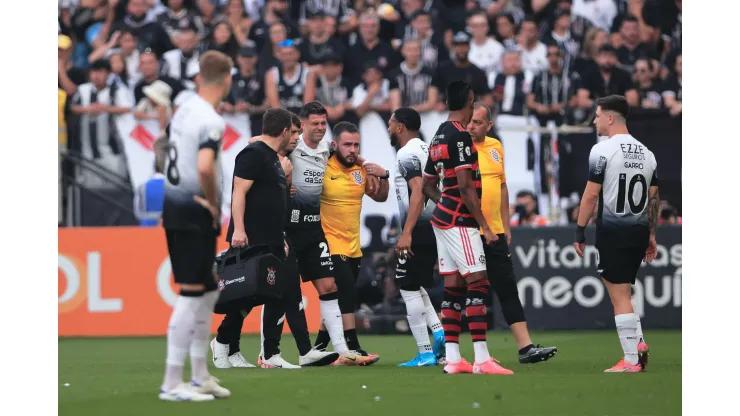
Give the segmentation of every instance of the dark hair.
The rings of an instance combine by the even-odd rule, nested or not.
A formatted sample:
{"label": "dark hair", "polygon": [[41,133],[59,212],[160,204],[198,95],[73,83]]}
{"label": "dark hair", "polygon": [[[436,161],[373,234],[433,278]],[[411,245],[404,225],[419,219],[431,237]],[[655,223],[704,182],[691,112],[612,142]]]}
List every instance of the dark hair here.
{"label": "dark hair", "polygon": [[285,109],[279,108],[270,108],[265,112],[263,116],[262,133],[267,136],[276,137],[283,133],[284,129],[290,129],[292,123],[291,120],[291,113]]}
{"label": "dark hair", "polygon": [[618,95],[609,95],[609,96],[598,98],[596,101],[596,105],[600,107],[602,111],[612,111],[618,113],[626,120],[629,113],[630,108],[628,103],[624,96]]}
{"label": "dark hair", "polygon": [[135,39],[139,39],[138,38],[137,34],[133,29],[126,27],[122,29],[120,35],[119,34],[119,39],[125,35],[128,34],[135,38]]}
{"label": "dark hair", "polygon": [[397,122],[404,125],[407,130],[414,132],[419,132],[421,126],[421,122],[419,113],[415,110],[409,107],[403,107],[398,109],[392,114]]}
{"label": "dark hair", "polygon": [[431,13],[430,13],[427,11],[422,9],[415,12],[411,15],[411,17],[410,21],[412,21],[421,16],[425,16],[431,19],[432,17]]}
{"label": "dark hair", "polygon": [[537,202],[537,198],[535,196],[533,192],[527,190],[523,190],[519,192],[518,192],[515,198],[530,197],[536,202]]}
{"label": "dark hair", "polygon": [[532,15],[528,15],[526,16],[525,16],[522,22],[522,26],[525,23],[529,22],[534,24],[537,25],[537,21],[535,17]]}
{"label": "dark hair", "polygon": [[351,134],[358,133],[358,127],[354,124],[350,122],[345,121],[341,121],[335,125],[332,132],[334,137],[334,140],[338,141],[342,133],[349,133]]}
{"label": "dark hair", "polygon": [[560,47],[557,42],[556,42],[553,40],[549,40],[546,44],[546,48],[549,48],[554,47],[560,49]]}
{"label": "dark hair", "polygon": [[498,13],[500,14],[496,15],[496,20],[502,17],[507,19],[510,23],[511,24],[515,26],[516,24],[514,17],[511,14],[507,13]]}
{"label": "dark hair", "polygon": [[299,115],[301,119],[308,119],[310,115],[328,115],[326,108],[318,101],[313,101],[303,105],[300,110]]}
{"label": "dark hair", "polygon": [[622,21],[622,25],[627,22],[633,22],[637,24],[639,23],[639,21],[637,17],[631,14],[627,14],[623,19]]}
{"label": "dark hair", "polygon": [[639,57],[635,62],[635,67],[637,63],[638,62],[642,61],[645,62],[648,67],[649,70],[652,71],[654,70],[653,66],[653,62],[649,58],[645,57]]}
{"label": "dark hair", "polygon": [[449,111],[457,111],[463,109],[467,104],[469,99],[469,95],[473,90],[471,85],[464,81],[453,81],[447,86],[446,93],[446,100]]}
{"label": "dark hair", "polygon": [[291,118],[291,122],[293,126],[299,128],[300,130],[301,125],[301,121],[299,117],[294,113],[290,112]]}
{"label": "dark hair", "polygon": [[476,16],[482,16],[486,18],[486,20],[488,19],[486,11],[479,7],[477,7],[468,12],[467,19],[469,19]]}

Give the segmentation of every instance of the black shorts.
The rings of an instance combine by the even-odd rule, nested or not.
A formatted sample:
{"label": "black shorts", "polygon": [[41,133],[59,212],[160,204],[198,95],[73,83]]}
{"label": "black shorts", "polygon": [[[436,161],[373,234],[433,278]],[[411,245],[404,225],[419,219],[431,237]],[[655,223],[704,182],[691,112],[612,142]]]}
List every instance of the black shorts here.
{"label": "black shorts", "polygon": [[433,270],[435,265],[438,260],[438,255],[436,245],[412,245],[411,250],[414,254],[411,258],[404,260],[397,258],[396,265],[396,281],[399,288],[405,287],[415,289],[417,287],[429,287],[433,285]]}
{"label": "black shorts", "polygon": [[353,258],[342,255],[332,255],[331,257],[334,265],[334,277],[339,290],[341,293],[343,287],[354,287],[359,276],[362,257]]}
{"label": "black shorts", "polygon": [[494,244],[488,245],[485,240],[485,237],[481,236],[483,243],[488,278],[493,286],[495,282],[507,280],[516,282],[514,268],[508,243],[504,234],[496,234],[499,238]]}
{"label": "black shorts", "polygon": [[634,284],[636,280],[636,276],[646,252],[647,247],[598,247],[598,272],[603,279],[615,284]]}
{"label": "black shorts", "polygon": [[213,268],[216,252],[216,232],[178,229],[165,229],[166,239],[175,282],[179,284],[204,284],[207,292],[217,287],[213,277]]}
{"label": "black shorts", "polygon": [[327,241],[324,236],[319,239],[310,241],[296,241],[294,238],[295,255],[298,264],[298,268],[303,282],[309,282],[324,278],[334,277],[335,273],[334,266]]}

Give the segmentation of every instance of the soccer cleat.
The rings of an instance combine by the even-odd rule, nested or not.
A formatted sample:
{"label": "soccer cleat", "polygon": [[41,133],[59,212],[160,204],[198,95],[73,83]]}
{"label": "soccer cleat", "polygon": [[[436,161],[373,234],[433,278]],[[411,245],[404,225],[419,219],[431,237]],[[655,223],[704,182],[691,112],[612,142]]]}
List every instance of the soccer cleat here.
{"label": "soccer cleat", "polygon": [[216,368],[222,369],[231,368],[232,366],[229,355],[229,345],[223,344],[217,342],[216,337],[211,341],[210,346],[213,356],[213,361]]}
{"label": "soccer cleat", "polygon": [[237,352],[228,357],[228,360],[232,367],[237,368],[255,368],[256,366],[247,361],[240,352]]}
{"label": "soccer cleat", "polygon": [[219,385],[220,380],[213,376],[209,376],[204,382],[198,383],[194,380],[191,381],[192,390],[198,393],[211,395],[217,398],[227,398],[231,396],[231,392],[227,389]]}
{"label": "soccer cleat", "polygon": [[375,355],[362,356],[356,351],[348,351],[343,354],[341,354],[337,360],[331,365],[335,366],[352,365],[363,366],[367,366],[373,364],[379,360],[379,356]]}
{"label": "soccer cleat", "polygon": [[638,363],[642,366],[642,371],[645,371],[648,363],[649,349],[647,344],[641,339],[638,345]]}
{"label": "soccer cleat", "polygon": [[301,367],[324,366],[330,365],[338,360],[339,354],[335,352],[320,351],[314,348],[304,355],[299,357],[299,364]]}
{"label": "soccer cleat", "polygon": [[509,375],[514,374],[513,371],[503,368],[495,358],[492,357],[482,363],[475,363],[473,366],[473,374],[488,374],[505,375]]}
{"label": "soccer cleat", "polygon": [[165,401],[191,401],[195,402],[206,401],[210,401],[215,399],[214,395],[210,394],[204,394],[197,391],[188,383],[183,383],[172,389],[166,390],[160,387],[159,399]]}
{"label": "soccer cleat", "polygon": [[523,364],[534,363],[545,361],[555,356],[558,352],[557,347],[543,347],[538,344],[525,353],[519,355],[519,362]]}
{"label": "soccer cleat", "polygon": [[419,353],[416,357],[409,361],[398,365],[400,367],[412,367],[433,366],[437,366],[437,359],[434,354],[435,353],[429,352]]}
{"label": "soccer cleat", "polygon": [[462,357],[458,363],[453,363],[447,362],[444,367],[443,372],[446,374],[473,374],[473,366],[467,361]]}
{"label": "soccer cleat", "polygon": [[643,370],[640,364],[630,364],[625,362],[623,357],[616,365],[604,371],[606,373],[635,373],[642,372]]}
{"label": "soccer cleat", "polygon": [[363,364],[365,365],[369,365],[379,360],[379,354],[373,354],[367,353],[365,350],[359,349],[354,351],[356,352],[356,353],[364,357],[368,357],[372,360],[375,360],[367,364]]}
{"label": "soccer cleat", "polygon": [[258,358],[258,365],[262,368],[271,368],[294,369],[299,369],[302,367],[289,363],[283,359],[279,353],[269,358],[270,359],[264,360],[261,355]]}
{"label": "soccer cleat", "polygon": [[443,329],[433,333],[433,346],[432,344],[434,354],[438,360],[438,361],[445,356],[445,337]]}

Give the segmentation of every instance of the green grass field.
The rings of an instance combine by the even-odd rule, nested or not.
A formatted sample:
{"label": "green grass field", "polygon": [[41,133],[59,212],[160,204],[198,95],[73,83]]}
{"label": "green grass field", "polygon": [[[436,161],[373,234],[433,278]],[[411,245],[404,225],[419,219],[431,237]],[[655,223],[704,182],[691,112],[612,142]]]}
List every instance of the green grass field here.
{"label": "green grass field", "polygon": [[[444,375],[441,367],[401,369],[396,364],[411,358],[415,351],[412,336],[361,336],[361,343],[366,350],[381,354],[381,360],[372,367],[332,367],[291,370],[244,369],[212,370],[233,393],[230,399],[204,403],[167,403],[158,401],[157,394],[162,379],[166,346],[163,338],[59,339],[59,414],[79,416],[94,415],[244,415],[414,415],[631,415],[676,415],[681,413],[681,331],[645,331],[651,351],[648,371],[642,374],[603,374],[603,370],[617,362],[622,352],[615,331],[594,332],[545,332],[532,334],[535,342],[558,346],[559,354],[550,361],[534,365],[518,365],[513,338],[506,332],[489,332],[489,346],[494,356],[516,373],[512,376]],[[246,358],[255,364],[259,346],[259,336],[244,336],[241,348]],[[297,363],[297,353],[291,335],[283,335],[283,356],[290,362]],[[468,334],[461,334],[463,356],[472,361],[472,347]]]}

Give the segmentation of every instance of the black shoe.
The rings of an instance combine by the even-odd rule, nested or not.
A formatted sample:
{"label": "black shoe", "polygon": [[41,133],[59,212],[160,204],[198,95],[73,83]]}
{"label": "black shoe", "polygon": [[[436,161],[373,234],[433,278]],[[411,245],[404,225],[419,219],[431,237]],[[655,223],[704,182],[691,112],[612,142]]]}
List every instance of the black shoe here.
{"label": "black shoe", "polygon": [[365,351],[361,349],[358,349],[354,351],[358,353],[358,355],[366,357],[370,355]]}
{"label": "black shoe", "polygon": [[538,344],[525,353],[519,355],[519,362],[523,364],[534,363],[545,361],[553,357],[557,354],[557,347],[543,347]]}

